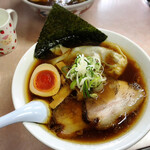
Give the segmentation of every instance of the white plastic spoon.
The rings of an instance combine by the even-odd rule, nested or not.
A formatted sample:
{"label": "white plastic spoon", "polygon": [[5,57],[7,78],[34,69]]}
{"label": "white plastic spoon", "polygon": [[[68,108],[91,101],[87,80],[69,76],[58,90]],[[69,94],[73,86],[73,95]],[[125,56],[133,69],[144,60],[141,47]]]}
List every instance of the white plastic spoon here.
{"label": "white plastic spoon", "polygon": [[50,121],[51,115],[51,110],[49,106],[49,104],[42,100],[36,100],[32,101],[27,104],[26,104],[20,108],[1,117],[0,118],[0,128],[1,128],[8,125],[19,122],[34,122],[39,123],[46,124]]}

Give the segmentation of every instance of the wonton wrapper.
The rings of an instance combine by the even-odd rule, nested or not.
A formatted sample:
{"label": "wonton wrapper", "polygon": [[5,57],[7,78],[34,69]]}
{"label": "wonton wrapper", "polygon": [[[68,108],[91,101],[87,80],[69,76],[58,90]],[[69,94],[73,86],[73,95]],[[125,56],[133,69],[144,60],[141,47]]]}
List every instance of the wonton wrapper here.
{"label": "wonton wrapper", "polygon": [[99,46],[82,46],[74,48],[73,48],[71,52],[67,58],[66,60],[65,58],[66,63],[67,63],[72,60],[74,60],[77,56],[79,54],[84,54],[86,56],[93,56],[95,52],[96,53],[99,54],[100,57],[102,62],[104,65],[104,69],[105,73],[114,78],[118,78],[124,71],[126,67],[128,62],[127,63],[127,58],[123,53],[119,47],[117,48],[119,49],[115,50],[119,52],[116,52],[113,50],[112,49]]}

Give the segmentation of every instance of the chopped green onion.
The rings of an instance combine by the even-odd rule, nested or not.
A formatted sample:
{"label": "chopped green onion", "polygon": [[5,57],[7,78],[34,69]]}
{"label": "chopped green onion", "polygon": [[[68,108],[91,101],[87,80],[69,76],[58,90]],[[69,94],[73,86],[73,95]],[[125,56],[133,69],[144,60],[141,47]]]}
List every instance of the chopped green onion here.
{"label": "chopped green onion", "polygon": [[86,85],[84,83],[83,88],[83,97],[86,98]]}
{"label": "chopped green onion", "polygon": [[77,81],[75,80],[74,79],[70,85],[70,87],[73,91],[74,90],[77,84]]}
{"label": "chopped green onion", "polygon": [[91,95],[90,93],[90,97],[95,98],[93,99],[97,99],[98,95],[96,93],[92,93]]}
{"label": "chopped green onion", "polygon": [[103,72],[104,70],[103,66],[101,65],[101,61],[99,55],[95,53],[94,56],[90,57],[91,56],[86,57],[82,54],[83,55],[78,55],[74,63],[71,68],[67,73],[66,77],[72,81],[71,85],[70,86],[71,89],[75,89],[76,85],[80,90],[81,91],[83,91],[83,94],[84,98],[89,97],[96,98],[98,94],[92,93],[94,90],[98,92],[98,89],[102,90],[103,84],[105,83],[106,79]]}
{"label": "chopped green onion", "polygon": [[88,87],[87,80],[85,82],[85,89],[87,97],[90,97],[90,95],[88,91]]}

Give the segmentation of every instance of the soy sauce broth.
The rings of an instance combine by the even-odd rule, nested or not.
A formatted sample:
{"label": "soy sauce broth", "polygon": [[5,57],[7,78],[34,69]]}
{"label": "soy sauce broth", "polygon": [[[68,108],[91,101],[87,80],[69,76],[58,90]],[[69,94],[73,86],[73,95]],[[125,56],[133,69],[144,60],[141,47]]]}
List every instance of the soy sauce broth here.
{"label": "soy sauce broth", "polygon": [[[106,130],[97,130],[92,127],[91,126],[88,130],[84,130],[83,133],[83,135],[80,135],[74,138],[68,139],[64,139],[67,140],[68,140],[72,142],[75,142],[83,144],[84,143],[88,144],[95,143],[102,143],[110,141],[119,137],[123,135],[133,128],[137,122],[141,120],[140,119],[145,109],[147,102],[147,98],[145,98],[143,103],[142,103],[138,109],[128,116],[127,117],[121,124],[117,125]],[[128,82],[128,83],[132,83],[137,82],[145,91],[147,95],[147,93],[146,84],[144,78],[144,76],[141,70],[136,62],[127,54],[126,55],[128,59],[128,64],[124,72],[119,78],[119,80],[124,80]],[[33,99],[37,98],[41,98],[41,97],[36,96],[29,91],[29,81],[32,73],[35,68],[40,64],[46,62],[46,60],[41,61],[37,60],[35,60],[31,66],[27,74],[25,81],[25,96],[28,101],[27,102],[31,101]],[[44,129],[53,134],[56,136],[57,135],[50,130],[50,125],[41,125]],[[43,98],[41,99],[45,99],[46,101],[50,101],[50,98]],[[118,118],[120,121],[125,118]]]}

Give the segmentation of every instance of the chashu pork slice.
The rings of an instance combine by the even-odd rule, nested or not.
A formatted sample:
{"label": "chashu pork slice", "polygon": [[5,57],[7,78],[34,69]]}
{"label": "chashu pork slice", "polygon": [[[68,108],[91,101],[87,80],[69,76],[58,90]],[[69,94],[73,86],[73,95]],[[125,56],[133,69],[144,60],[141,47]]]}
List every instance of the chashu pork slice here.
{"label": "chashu pork slice", "polygon": [[91,123],[95,123],[96,128],[101,129],[106,129],[118,123],[117,121],[119,117],[122,117],[127,115],[131,113],[137,109],[139,105],[143,102],[145,94],[144,90],[137,84],[136,83],[129,85],[127,82],[123,81],[111,81],[106,85],[103,92],[99,94],[99,98],[97,100],[91,99],[87,99],[85,104],[86,110],[87,120],[91,122]]}
{"label": "chashu pork slice", "polygon": [[62,127],[58,130],[57,128],[57,135],[62,138],[70,138],[75,137],[80,134],[80,136],[83,132],[83,129],[87,128],[88,125],[83,121],[82,116],[82,104],[81,100],[80,102],[75,99],[71,97],[69,97],[54,110],[53,115],[55,122],[55,124],[60,126]]}

